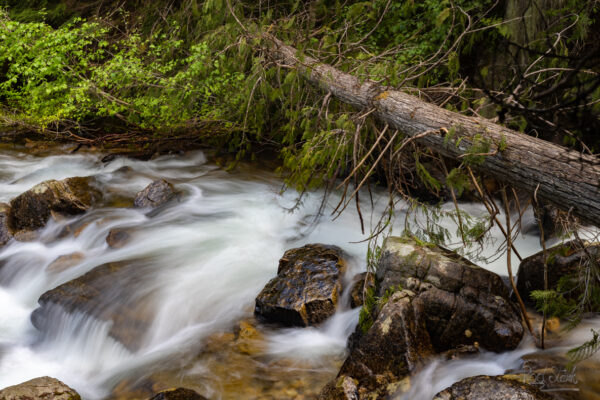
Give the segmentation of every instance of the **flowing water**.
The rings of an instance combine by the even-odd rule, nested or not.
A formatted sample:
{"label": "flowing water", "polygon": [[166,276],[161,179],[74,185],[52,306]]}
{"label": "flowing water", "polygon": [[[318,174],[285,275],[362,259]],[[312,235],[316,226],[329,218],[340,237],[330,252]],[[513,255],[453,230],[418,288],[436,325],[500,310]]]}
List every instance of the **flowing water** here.
{"label": "flowing water", "polygon": [[[286,249],[317,242],[339,245],[351,256],[346,280],[366,269],[365,258],[367,247],[356,214],[350,210],[334,221],[326,216],[335,204],[336,194],[329,199],[324,218],[314,217],[321,203],[321,193],[306,195],[298,206],[298,194],[290,190],[281,192],[282,182],[272,173],[246,165],[231,174],[209,163],[201,151],[143,161],[121,158],[103,164],[102,155],[91,153],[36,156],[13,150],[0,150],[0,202],[6,202],[44,180],[80,176],[94,176],[104,195],[101,205],[78,217],[52,219],[36,239],[26,242],[11,241],[0,252],[0,388],[45,375],[59,378],[88,399],[144,397],[154,389],[179,384],[194,388],[211,398],[308,398],[334,375],[345,355],[345,341],[358,321],[358,309],[350,310],[345,301],[332,318],[317,328],[293,329],[258,328],[250,342],[256,349],[242,348],[234,339],[238,322],[251,318],[255,296],[276,273],[278,261]],[[102,297],[118,316],[126,311],[118,308],[132,300],[142,303],[146,328],[135,337],[135,348],[126,347],[111,337],[112,322],[95,318],[87,313],[68,313],[58,308],[51,310],[48,328],[43,334],[34,328],[29,318],[43,292],[80,276],[98,266],[115,261],[130,264]],[[525,343],[519,350],[502,355],[486,354],[457,364],[435,361],[415,378],[409,399],[428,399],[439,390],[464,377],[482,373],[496,374],[519,364],[519,356],[533,347]],[[130,207],[136,193],[158,177],[171,181],[183,196],[156,214]],[[110,249],[105,240],[110,229],[126,229],[132,240],[121,249]],[[377,218],[387,198],[375,196],[375,204],[362,204],[366,223]],[[524,257],[539,250],[538,238],[527,234],[519,239],[518,248]],[[75,261],[63,268],[51,267],[56,258],[76,254]],[[501,274],[505,273],[505,259],[501,257],[484,266]],[[468,213],[482,215],[481,207],[466,204]],[[499,231],[493,233],[500,242]]]}

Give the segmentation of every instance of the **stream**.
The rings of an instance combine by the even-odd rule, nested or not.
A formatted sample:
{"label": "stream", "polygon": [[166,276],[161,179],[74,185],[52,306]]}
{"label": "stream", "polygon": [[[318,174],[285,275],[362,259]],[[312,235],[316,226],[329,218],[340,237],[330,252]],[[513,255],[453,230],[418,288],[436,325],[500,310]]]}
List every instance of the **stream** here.
{"label": "stream", "polygon": [[[22,149],[1,149],[0,154],[0,202],[8,202],[41,181],[78,176],[95,176],[104,195],[101,204],[81,216],[52,219],[36,239],[26,242],[12,241],[0,250],[0,388],[45,375],[56,377],[79,392],[84,399],[147,398],[153,391],[178,385],[189,387],[212,399],[310,399],[335,375],[346,354],[346,340],[357,324],[359,309],[349,309],[347,291],[336,314],[319,327],[278,329],[258,326],[254,350],[238,352],[231,338],[240,321],[251,319],[256,295],[276,273],[279,259],[287,249],[310,243],[335,244],[351,256],[345,280],[349,283],[353,275],[366,270],[367,234],[361,234],[360,223],[352,206],[334,221],[329,215],[341,194],[331,194],[323,217],[315,217],[323,196],[319,191],[304,196],[298,206],[298,193],[291,190],[282,191],[282,180],[266,169],[246,164],[229,173],[209,162],[201,151],[158,157],[146,162],[122,157],[103,164],[103,154],[91,153],[32,155]],[[32,326],[30,317],[43,293],[111,261],[134,264],[114,284],[114,289],[102,294],[114,308],[132,297],[143,302],[148,329],[136,339],[136,350],[129,349],[108,335],[112,324],[81,313],[67,313],[59,308],[52,313],[50,329],[42,333]],[[507,369],[517,367],[521,356],[535,349],[527,338],[517,350],[503,354],[484,353],[464,361],[433,361],[413,379],[409,392],[397,398],[427,400],[440,390],[465,377],[482,374],[501,374]],[[155,214],[131,206],[136,193],[158,178],[169,180],[183,196]],[[362,209],[367,226],[378,218],[387,201],[384,192],[374,194],[374,205],[362,195]],[[105,241],[109,231],[116,228],[129,230],[131,242],[119,249],[110,248]],[[524,258],[541,250],[535,233],[521,235],[516,245]],[[481,266],[506,276],[506,256],[500,256]],[[56,258],[77,253],[76,262],[65,268],[50,268]],[[481,216],[485,212],[479,205],[463,204],[468,213]],[[569,335],[570,340],[585,338],[588,325]],[[501,232],[492,230],[496,243],[501,243]],[[534,217],[527,212],[525,222],[532,226]],[[401,233],[401,223],[393,232]],[[452,228],[451,220],[442,222]],[[600,326],[597,319],[590,326]]]}

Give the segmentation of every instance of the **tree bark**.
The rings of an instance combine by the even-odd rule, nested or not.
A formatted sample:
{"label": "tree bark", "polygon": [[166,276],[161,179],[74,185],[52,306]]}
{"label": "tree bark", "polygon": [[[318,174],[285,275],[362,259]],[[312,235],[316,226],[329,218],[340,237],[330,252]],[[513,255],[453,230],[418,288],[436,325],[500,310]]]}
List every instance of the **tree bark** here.
{"label": "tree bark", "polygon": [[585,222],[600,226],[600,161],[598,157],[580,153],[524,134],[493,123],[486,119],[465,116],[439,107],[402,92],[385,88],[370,80],[362,81],[355,77],[300,53],[271,35],[266,34],[267,53],[280,64],[295,68],[306,80],[344,102],[360,109],[374,109],[374,115],[383,122],[409,136],[415,136],[428,131],[428,135],[416,139],[419,143],[447,157],[460,160],[472,151],[474,141],[484,140],[491,145],[490,154],[484,157],[482,162],[471,166],[476,169],[516,188],[522,189],[536,196],[537,200],[548,202],[563,210],[571,212]]}

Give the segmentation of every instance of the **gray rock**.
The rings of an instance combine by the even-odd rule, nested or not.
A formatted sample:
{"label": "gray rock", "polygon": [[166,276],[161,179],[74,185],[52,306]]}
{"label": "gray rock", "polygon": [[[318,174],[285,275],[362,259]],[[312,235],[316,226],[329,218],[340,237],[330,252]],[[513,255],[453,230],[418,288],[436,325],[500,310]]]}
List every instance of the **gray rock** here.
{"label": "gray rock", "polygon": [[8,387],[0,391],[0,400],[79,400],[81,399],[78,393],[57,379],[45,376],[47,377],[36,378],[20,384]]}
{"label": "gray rock", "polygon": [[8,225],[10,206],[5,203],[0,203],[0,247],[5,245],[7,243],[12,239],[13,235]]}
{"label": "gray rock", "polygon": [[[555,246],[547,250],[548,268],[548,289],[556,289],[558,283],[561,278],[571,278],[575,283],[579,276],[579,270],[589,259],[589,255],[593,257],[596,262],[600,262],[600,245],[596,244],[588,246],[586,249],[581,248],[574,242],[569,242]],[[543,252],[539,252],[522,260],[517,275],[517,289],[523,300],[528,305],[534,305],[534,301],[531,297],[531,292],[535,290],[544,290],[544,260]],[[573,290],[566,296],[569,298],[576,298],[581,294],[581,290]],[[579,285],[573,284],[574,288]],[[600,310],[589,310],[592,311],[600,311]]]}
{"label": "gray rock", "polygon": [[177,194],[172,184],[163,179],[161,179],[151,183],[145,188],[142,191],[138,192],[134,200],[134,207],[139,208],[156,208],[170,201],[175,198]]}
{"label": "gray rock", "polygon": [[553,397],[530,385],[524,383],[517,380],[500,377],[486,376],[481,375],[464,379],[441,392],[436,395],[433,400],[492,400],[496,399],[509,400],[552,400]]}
{"label": "gray rock", "polygon": [[421,310],[433,345],[437,352],[442,352],[463,345],[473,345],[476,341],[481,347],[498,352],[513,349],[518,345],[523,335],[523,328],[518,311],[509,298],[508,290],[499,276],[476,265],[448,250],[435,246],[417,244],[413,239],[392,237],[385,241],[381,260],[377,270],[377,278],[381,282],[378,291],[379,297],[398,287],[407,288],[416,292],[415,305]]}

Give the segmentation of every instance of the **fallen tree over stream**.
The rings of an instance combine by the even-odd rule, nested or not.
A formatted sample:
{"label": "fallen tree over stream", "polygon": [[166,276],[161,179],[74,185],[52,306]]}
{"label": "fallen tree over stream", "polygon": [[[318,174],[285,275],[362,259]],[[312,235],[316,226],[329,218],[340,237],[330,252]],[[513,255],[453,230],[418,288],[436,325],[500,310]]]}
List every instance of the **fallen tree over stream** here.
{"label": "fallen tree over stream", "polygon": [[361,81],[356,77],[303,54],[271,35],[265,34],[266,53],[282,66],[295,69],[309,82],[334,96],[341,101],[360,109],[371,110],[376,118],[414,139],[419,143],[449,158],[460,160],[470,157],[477,157],[477,161],[469,165],[475,169],[513,187],[527,191],[538,201],[547,202],[577,217],[584,222],[600,226],[600,159],[593,155],[583,154],[531,136],[504,127],[485,119],[462,115],[423,101],[416,97],[399,91],[386,88],[370,80]]}

